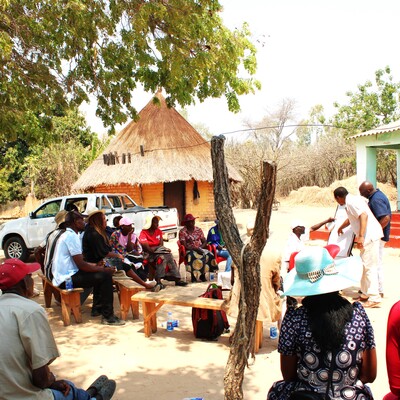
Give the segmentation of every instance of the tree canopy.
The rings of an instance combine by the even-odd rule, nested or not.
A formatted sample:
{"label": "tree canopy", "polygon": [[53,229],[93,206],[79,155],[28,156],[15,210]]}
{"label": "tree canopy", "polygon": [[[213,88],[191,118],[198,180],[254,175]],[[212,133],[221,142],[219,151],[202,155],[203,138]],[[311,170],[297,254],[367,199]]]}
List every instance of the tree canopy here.
{"label": "tree canopy", "polygon": [[[97,101],[96,113],[111,130],[115,125],[138,116],[133,103],[134,90],[140,83],[146,91],[154,92],[161,87],[166,90],[168,104],[178,103],[182,106],[193,104],[196,98],[202,101],[207,98],[225,96],[230,110],[239,111],[238,95],[250,93],[261,85],[251,77],[256,71],[255,47],[250,43],[248,26],[231,31],[223,25],[220,15],[221,5],[215,0],[8,0],[0,0],[0,121],[2,140],[12,140],[28,124],[38,116],[51,115],[55,107],[74,107],[94,96]],[[239,72],[245,72],[241,78]]]}
{"label": "tree canopy", "polygon": [[336,114],[333,118],[333,123],[338,127],[346,129],[345,137],[360,132],[367,131],[382,124],[386,124],[400,118],[400,84],[393,81],[390,68],[387,66],[386,68],[375,71],[375,78],[374,82],[368,81],[362,85],[358,85],[358,91],[354,92],[349,91],[346,94],[349,99],[348,104],[342,105],[333,103],[338,110]]}

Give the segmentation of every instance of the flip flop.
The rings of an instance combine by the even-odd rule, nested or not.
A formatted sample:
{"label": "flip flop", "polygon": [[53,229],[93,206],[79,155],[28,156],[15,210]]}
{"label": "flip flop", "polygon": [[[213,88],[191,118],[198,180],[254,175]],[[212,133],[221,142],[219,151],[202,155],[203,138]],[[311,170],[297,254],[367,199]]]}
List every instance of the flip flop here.
{"label": "flip flop", "polygon": [[92,383],[86,391],[88,392],[91,397],[94,397],[100,390],[104,384],[108,381],[108,377],[105,375],[101,375]]}
{"label": "flip flop", "polygon": [[103,385],[98,394],[98,395],[95,397],[100,399],[98,400],[110,400],[112,397],[116,389],[116,384],[115,380],[107,380],[107,382]]}
{"label": "flip flop", "polygon": [[154,286],[150,289],[148,289],[152,292],[158,292],[162,289],[161,288],[160,284],[157,284]]}

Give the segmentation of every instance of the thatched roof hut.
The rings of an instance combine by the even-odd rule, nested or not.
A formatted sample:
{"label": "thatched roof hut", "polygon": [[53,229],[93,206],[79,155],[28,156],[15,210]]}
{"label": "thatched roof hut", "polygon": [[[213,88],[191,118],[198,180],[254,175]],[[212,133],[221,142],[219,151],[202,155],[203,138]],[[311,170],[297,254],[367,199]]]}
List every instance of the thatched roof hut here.
{"label": "thatched roof hut", "polygon": [[[213,176],[210,149],[210,145],[173,107],[168,107],[165,99],[159,91],[153,98],[139,113],[139,120],[130,122],[111,142],[102,155],[97,158],[84,172],[73,186],[74,191],[114,192],[119,191],[129,192],[138,203],[146,206],[163,204],[176,207],[167,191],[177,192],[176,184],[168,190],[168,183],[187,182],[180,196],[185,196],[180,212],[196,212],[192,207],[188,194],[193,188],[190,184],[197,189],[202,197],[201,182],[211,184],[211,196]],[[213,218],[214,212],[213,205],[206,210],[197,212],[202,218]],[[228,166],[230,179],[235,182],[241,181],[241,177],[232,167]],[[159,196],[149,195],[149,192],[159,191]],[[152,185],[159,185],[157,189],[151,188]],[[177,197],[176,193],[171,197]]]}

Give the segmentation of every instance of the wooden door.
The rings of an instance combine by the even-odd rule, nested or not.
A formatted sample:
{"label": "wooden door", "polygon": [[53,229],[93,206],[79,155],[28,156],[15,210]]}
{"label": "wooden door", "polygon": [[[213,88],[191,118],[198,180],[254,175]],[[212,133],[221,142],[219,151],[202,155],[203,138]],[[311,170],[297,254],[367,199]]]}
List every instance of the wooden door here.
{"label": "wooden door", "polygon": [[174,182],[164,183],[164,205],[178,209],[179,222],[186,213],[185,194],[185,181],[176,181]]}

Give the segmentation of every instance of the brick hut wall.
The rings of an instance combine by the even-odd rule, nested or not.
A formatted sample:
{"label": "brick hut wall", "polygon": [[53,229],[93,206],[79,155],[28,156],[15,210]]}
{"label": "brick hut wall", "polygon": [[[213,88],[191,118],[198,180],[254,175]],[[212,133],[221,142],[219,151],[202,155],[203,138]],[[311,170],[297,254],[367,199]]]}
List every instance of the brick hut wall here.
{"label": "brick hut wall", "polygon": [[153,184],[142,185],[142,192],[140,189],[139,185],[133,185],[123,184],[111,186],[101,185],[95,188],[95,193],[125,193],[129,195],[138,205],[146,207],[163,205],[163,183],[157,183]]}
{"label": "brick hut wall", "polygon": [[213,221],[215,218],[214,203],[213,186],[213,182],[197,182],[198,188],[200,194],[199,203],[194,205],[193,192],[194,181],[187,181],[186,184],[186,212],[190,213],[199,218],[200,221]]}
{"label": "brick hut wall", "polygon": [[[139,185],[133,185],[123,184],[111,186],[101,185],[95,188],[95,193],[126,193],[139,205],[146,207],[163,205],[163,183],[157,183],[151,184],[142,185],[142,196]],[[188,181],[186,184],[186,212],[191,213],[199,218],[200,221],[213,221],[215,217],[213,189],[213,182],[198,182],[198,189],[200,193],[199,204],[194,204],[193,195],[193,189],[194,181]]]}

